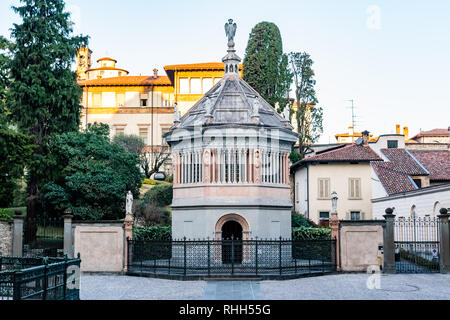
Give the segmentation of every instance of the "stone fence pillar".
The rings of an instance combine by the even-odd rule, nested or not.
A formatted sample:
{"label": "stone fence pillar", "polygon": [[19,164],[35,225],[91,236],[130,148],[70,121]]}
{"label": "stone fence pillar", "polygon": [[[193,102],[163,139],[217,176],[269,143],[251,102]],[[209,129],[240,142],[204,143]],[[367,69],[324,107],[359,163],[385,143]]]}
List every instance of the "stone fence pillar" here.
{"label": "stone fence pillar", "polygon": [[23,253],[23,235],[24,219],[25,217],[23,216],[21,211],[16,211],[14,216],[13,219],[13,238],[12,255],[18,257],[22,257]]}
{"label": "stone fence pillar", "polygon": [[69,258],[73,258],[74,257],[73,248],[73,242],[72,225],[72,221],[73,217],[71,209],[66,209],[64,213],[66,214],[63,216],[64,222],[64,254],[68,256]]}
{"label": "stone fence pillar", "polygon": [[133,234],[132,230],[133,226],[133,221],[132,214],[128,212],[127,211],[124,221],[124,236],[125,240],[124,247],[124,260],[123,258],[124,264],[123,271],[127,273],[128,261],[128,240],[132,240]]}
{"label": "stone fence pillar", "polygon": [[396,273],[395,254],[395,230],[394,226],[395,220],[395,216],[392,208],[387,208],[385,211],[385,215],[382,216],[386,219],[386,223],[383,234],[383,273]]}
{"label": "stone fence pillar", "polygon": [[450,273],[450,234],[449,219],[450,215],[446,208],[440,208],[440,215],[438,215],[440,226],[440,272],[446,274]]}
{"label": "stone fence pillar", "polygon": [[339,248],[340,248],[339,227],[339,220],[337,212],[332,212],[331,215],[330,223],[331,229],[331,239],[335,240],[336,248],[332,252],[334,253],[333,260],[336,261],[336,271],[340,271],[340,253]]}

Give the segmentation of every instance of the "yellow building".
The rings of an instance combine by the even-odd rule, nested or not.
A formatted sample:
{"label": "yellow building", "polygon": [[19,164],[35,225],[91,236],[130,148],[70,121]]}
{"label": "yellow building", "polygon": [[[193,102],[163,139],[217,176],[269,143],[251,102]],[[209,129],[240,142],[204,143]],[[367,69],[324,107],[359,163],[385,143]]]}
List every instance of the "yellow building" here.
{"label": "yellow building", "polygon": [[[152,76],[129,76],[127,70],[116,67],[117,60],[108,57],[97,60],[98,66],[92,69],[91,62],[92,51],[87,48],[81,48],[77,57],[77,65],[78,83],[83,88],[82,103],[82,126],[85,127],[89,123],[98,122],[107,123],[111,129],[111,136],[122,133],[140,135],[149,146],[159,146],[163,145],[162,136],[173,124],[173,114],[176,102],[179,110],[183,116],[224,74],[224,64],[217,62],[189,64],[169,65],[164,67],[166,75],[159,75],[156,68]],[[242,77],[242,64],[239,71]]]}

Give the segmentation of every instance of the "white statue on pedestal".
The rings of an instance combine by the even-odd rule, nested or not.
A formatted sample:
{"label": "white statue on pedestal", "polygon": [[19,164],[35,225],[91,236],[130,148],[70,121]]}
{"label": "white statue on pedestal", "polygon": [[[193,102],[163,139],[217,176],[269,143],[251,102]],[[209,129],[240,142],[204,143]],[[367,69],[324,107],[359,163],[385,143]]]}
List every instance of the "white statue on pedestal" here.
{"label": "white statue on pedestal", "polygon": [[128,191],[126,198],[126,213],[130,213],[131,215],[132,211],[133,197],[133,196],[131,192],[132,191]]}

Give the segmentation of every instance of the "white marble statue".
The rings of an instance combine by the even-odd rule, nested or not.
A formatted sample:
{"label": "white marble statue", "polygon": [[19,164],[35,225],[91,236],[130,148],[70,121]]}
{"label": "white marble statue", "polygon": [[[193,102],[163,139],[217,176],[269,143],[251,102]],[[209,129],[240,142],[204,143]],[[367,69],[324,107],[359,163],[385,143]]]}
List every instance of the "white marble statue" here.
{"label": "white marble statue", "polygon": [[133,196],[131,192],[132,191],[128,191],[126,198],[126,213],[132,213]]}
{"label": "white marble statue", "polygon": [[291,119],[289,119],[290,115],[290,104],[287,104],[284,109],[283,111],[283,115],[284,119],[289,120]]}
{"label": "white marble statue", "polygon": [[174,108],[174,122],[180,122],[181,116],[181,115],[178,109],[177,103],[175,103]]}
{"label": "white marble statue", "polygon": [[256,98],[255,98],[253,103],[252,116],[253,117],[259,117],[259,113],[260,103],[258,99]]}

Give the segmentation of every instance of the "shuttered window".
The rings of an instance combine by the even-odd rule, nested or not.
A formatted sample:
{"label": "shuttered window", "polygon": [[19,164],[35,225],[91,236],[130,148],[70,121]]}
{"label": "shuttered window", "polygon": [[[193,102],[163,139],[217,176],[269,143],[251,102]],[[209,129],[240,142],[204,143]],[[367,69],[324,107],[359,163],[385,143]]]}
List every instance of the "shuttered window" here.
{"label": "shuttered window", "polygon": [[330,197],[330,179],[328,178],[319,178],[318,181],[318,198],[321,199],[329,199]]}
{"label": "shuttered window", "polygon": [[349,178],[349,199],[361,199],[361,179],[359,178]]}

